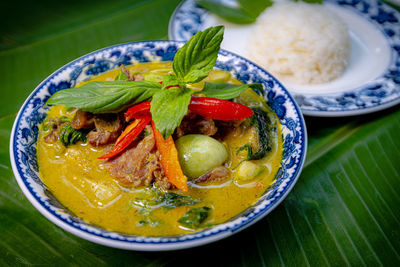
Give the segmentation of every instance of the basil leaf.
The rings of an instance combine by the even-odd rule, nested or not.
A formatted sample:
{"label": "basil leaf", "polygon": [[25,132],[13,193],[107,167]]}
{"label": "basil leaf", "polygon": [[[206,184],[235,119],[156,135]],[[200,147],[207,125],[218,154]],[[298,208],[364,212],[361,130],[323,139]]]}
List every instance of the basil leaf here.
{"label": "basil leaf", "polygon": [[202,91],[199,92],[203,94],[207,97],[212,97],[221,99],[226,100],[232,99],[239,96],[243,91],[250,87],[250,88],[255,89],[260,91],[264,91],[262,85],[258,83],[248,84],[238,85],[222,83],[212,83],[206,82],[204,87]]}
{"label": "basil leaf", "polygon": [[83,130],[78,130],[74,129],[71,125],[71,123],[67,123],[61,128],[59,138],[60,142],[66,147],[67,147],[72,144],[74,144],[78,141],[86,142],[86,132]]}
{"label": "basil leaf", "polygon": [[239,8],[235,8],[222,3],[211,0],[197,0],[196,3],[207,10],[215,14],[225,20],[233,23],[240,24],[248,24],[253,23],[256,21],[256,17],[253,16],[247,13]]}
{"label": "basil leaf", "polygon": [[[323,0],[301,0],[304,2],[311,4],[322,4],[323,2]],[[295,0],[296,2],[299,0]]]}
{"label": "basil leaf", "polygon": [[163,89],[169,88],[170,86],[177,85],[183,87],[183,85],[180,85],[178,80],[176,76],[174,75],[167,75],[163,77]]}
{"label": "basil leaf", "polygon": [[254,0],[250,1],[246,0],[238,0],[241,10],[242,10],[246,13],[252,16],[256,19],[265,9],[273,5],[275,1],[271,0]]}
{"label": "basil leaf", "polygon": [[198,208],[193,208],[188,211],[182,215],[182,216],[178,221],[180,224],[186,227],[194,229],[199,228],[201,227],[203,223],[209,216],[211,209],[211,208],[210,208],[206,206]]}
{"label": "basil leaf", "polygon": [[215,64],[223,37],[224,27],[222,26],[218,26],[214,27],[210,27],[202,32],[200,30],[196,35],[192,36],[188,42],[183,47],[177,51],[173,61],[173,69],[177,77],[181,84],[192,83],[198,82],[205,78],[213,68]]}
{"label": "basil leaf", "polygon": [[195,92],[187,88],[173,87],[167,90],[163,90],[154,95],[152,100],[150,109],[152,116],[154,122],[156,127],[161,133],[166,140],[181,123],[183,117],[187,114],[188,108],[191,99],[191,95]]}
{"label": "basil leaf", "polygon": [[118,112],[130,105],[147,100],[152,97],[155,93],[159,92],[162,86],[158,82],[142,81],[94,81],[86,84],[80,87],[63,90],[56,92],[47,102],[47,104],[54,105],[63,105],[80,109],[84,111],[95,113],[103,113]]}
{"label": "basil leaf", "polygon": [[[222,18],[230,22],[238,24],[245,24],[254,23],[259,15],[268,7],[274,3],[269,0],[254,0],[250,1],[246,0],[238,0],[238,5],[236,7],[213,0],[197,0],[196,3],[209,11]],[[308,0],[311,1],[319,1],[317,0]]]}
{"label": "basil leaf", "polygon": [[134,206],[151,210],[157,208],[162,207],[166,209],[172,209],[183,206],[192,205],[199,203],[199,201],[189,196],[180,195],[175,193],[170,192],[164,193],[157,190],[155,194],[154,192],[150,197],[146,198],[135,198],[132,202]]}

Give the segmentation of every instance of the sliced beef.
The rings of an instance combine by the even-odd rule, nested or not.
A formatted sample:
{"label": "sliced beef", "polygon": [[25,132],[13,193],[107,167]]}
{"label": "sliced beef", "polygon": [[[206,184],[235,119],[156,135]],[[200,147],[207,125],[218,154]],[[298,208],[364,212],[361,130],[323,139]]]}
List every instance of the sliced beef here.
{"label": "sliced beef", "polygon": [[177,128],[175,133],[175,137],[178,138],[184,135],[189,134],[203,134],[208,136],[212,136],[216,134],[218,130],[213,120],[208,118],[205,118],[199,115],[189,112],[183,119],[181,124]]}
{"label": "sliced beef", "polygon": [[219,182],[226,180],[230,177],[230,170],[222,165],[211,170],[199,177],[192,181],[196,184],[202,183]]}
{"label": "sliced beef", "polygon": [[95,124],[94,123],[94,117],[92,113],[87,112],[80,110],[78,110],[71,121],[71,126],[75,129],[79,130],[80,129],[89,129],[94,128]]}
{"label": "sliced beef", "polygon": [[241,126],[246,119],[241,119],[243,120],[224,121],[220,121],[218,120],[214,121],[217,128],[218,128],[218,132],[215,137],[217,139],[222,139],[230,132],[234,129]]}
{"label": "sliced beef", "polygon": [[95,129],[89,132],[87,136],[88,140],[90,144],[96,147],[98,146],[102,146],[107,144],[112,143],[117,139],[122,132],[124,125],[124,120],[120,115],[116,114],[102,114],[100,115],[94,115],[94,121]]}
{"label": "sliced beef", "polygon": [[159,158],[159,154],[156,148],[153,133],[151,127],[147,125],[146,130],[150,133],[145,137],[131,146],[119,156],[105,163],[106,168],[108,168],[111,175],[115,177],[121,183],[127,186],[148,186],[155,180],[155,184],[165,189],[169,189],[173,186],[166,180],[164,172],[163,172]]}

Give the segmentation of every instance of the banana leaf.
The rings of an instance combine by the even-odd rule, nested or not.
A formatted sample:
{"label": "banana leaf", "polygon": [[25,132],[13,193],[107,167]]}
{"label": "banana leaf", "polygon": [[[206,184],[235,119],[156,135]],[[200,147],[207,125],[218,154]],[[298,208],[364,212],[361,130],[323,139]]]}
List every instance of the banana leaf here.
{"label": "banana leaf", "polygon": [[78,238],[55,226],[34,209],[19,189],[12,172],[8,152],[10,131],[18,108],[36,85],[53,71],[76,57],[105,46],[123,42],[149,39],[166,39],[168,20],[179,1],[174,0],[106,1],[93,1],[82,0],[32,3],[9,2],[0,4],[1,15],[0,46],[0,87],[3,92],[0,105],[0,266],[39,265],[125,266],[200,266],[209,265],[232,266],[318,266],[370,265],[400,266],[400,111],[399,106],[378,113],[348,118],[306,118],[309,135],[309,143],[307,160],[298,182],[286,199],[269,215],[251,227],[227,239],[200,247],[179,251],[150,253],[119,250],[98,245]]}

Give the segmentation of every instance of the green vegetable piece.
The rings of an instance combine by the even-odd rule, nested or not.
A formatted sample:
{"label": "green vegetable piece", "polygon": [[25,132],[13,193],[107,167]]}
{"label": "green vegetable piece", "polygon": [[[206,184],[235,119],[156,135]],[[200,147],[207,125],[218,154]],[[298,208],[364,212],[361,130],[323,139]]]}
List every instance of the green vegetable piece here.
{"label": "green vegetable piece", "polygon": [[238,24],[247,24],[254,23],[261,12],[263,12],[267,7],[272,5],[274,3],[269,0],[255,0],[249,1],[243,0],[239,0],[236,7],[226,4],[222,2],[218,2],[214,0],[197,0],[196,3],[201,6],[220,17],[230,22]]}
{"label": "green vegetable piece", "polygon": [[206,82],[204,87],[202,91],[200,92],[203,94],[207,97],[212,97],[221,99],[226,100],[232,99],[238,97],[242,92],[248,88],[255,88],[255,89],[263,91],[263,89],[262,85],[258,83],[248,84],[238,85],[222,83],[212,83]]}
{"label": "green vegetable piece", "polygon": [[105,113],[118,112],[131,105],[137,103],[150,99],[155,93],[159,92],[162,87],[158,82],[142,81],[129,82],[125,81],[94,81],[77,88],[72,88],[56,92],[47,102],[47,104],[56,105],[63,105],[80,109],[84,111],[95,113]]}
{"label": "green vegetable piece", "polygon": [[183,47],[177,51],[173,61],[173,69],[177,77],[181,84],[192,83],[198,82],[208,76],[215,64],[223,37],[224,27],[222,26],[218,26],[214,27],[210,27],[203,31],[199,31],[196,35],[192,36],[188,42]]}
{"label": "green vegetable piece", "polygon": [[59,138],[60,142],[66,147],[67,147],[72,144],[74,144],[79,141],[81,141],[85,143],[87,138],[86,137],[86,132],[79,130],[74,129],[69,122],[61,128]]}
{"label": "green vegetable piece", "polygon": [[234,179],[239,182],[247,182],[253,180],[259,176],[259,175],[265,171],[265,166],[259,165],[250,161],[243,161],[238,167],[234,173]]}
{"label": "green vegetable piece", "polygon": [[208,76],[204,79],[206,82],[219,83],[224,83],[228,82],[231,78],[231,74],[229,72],[220,70],[212,70],[214,71],[210,72]]}
{"label": "green vegetable piece", "polygon": [[152,209],[160,207],[167,209],[172,209],[183,206],[189,205],[193,205],[199,203],[199,201],[194,199],[189,196],[180,195],[175,193],[170,192],[164,193],[158,190],[154,190],[149,198],[135,198],[133,202],[134,205],[147,209]]}
{"label": "green vegetable piece", "polygon": [[199,201],[197,200],[195,200],[189,196],[180,195],[175,193],[174,193],[169,192],[164,194],[164,203],[166,203],[162,206],[168,209],[172,209],[183,206],[189,205],[193,205],[199,203]]}
{"label": "green vegetable piece", "polygon": [[61,116],[59,119],[61,123],[69,122],[71,120],[69,118],[65,116]]}
{"label": "green vegetable piece", "polygon": [[256,109],[252,109],[254,113],[252,121],[252,125],[256,128],[258,134],[259,146],[258,151],[254,152],[252,151],[252,147],[248,144],[241,147],[238,151],[239,152],[244,150],[248,150],[248,155],[247,160],[258,160],[264,158],[268,152],[272,150],[271,132],[273,129],[270,118],[268,116],[263,110],[255,108]]}
{"label": "green vegetable piece", "polygon": [[188,88],[171,87],[171,88],[167,90],[163,90],[153,96],[153,100],[151,102],[151,106],[150,111],[154,122],[156,127],[161,133],[166,140],[180,124],[183,118],[188,112],[188,106],[191,99],[191,95],[195,92]]}
{"label": "green vegetable piece", "polygon": [[214,0],[197,0],[196,3],[211,12],[225,20],[233,23],[240,24],[248,24],[253,23],[257,20],[255,16],[249,14],[243,10],[239,8],[235,8]]}
{"label": "green vegetable piece", "polygon": [[190,134],[182,137],[178,139],[175,143],[177,148],[179,161],[180,162],[183,173],[190,178],[196,178],[200,176],[210,170],[214,168],[219,166],[225,162],[228,156],[228,153],[224,145],[219,142],[213,138],[208,136],[197,134]]}
{"label": "green vegetable piece", "polygon": [[[311,4],[322,4],[323,2],[323,0],[301,0],[304,2]],[[295,0],[297,1],[299,0]]]}
{"label": "green vegetable piece", "polygon": [[188,211],[185,213],[183,215],[178,221],[180,224],[188,228],[194,229],[199,228],[201,227],[203,223],[209,216],[211,208],[204,206],[205,207],[197,208],[193,208]]}

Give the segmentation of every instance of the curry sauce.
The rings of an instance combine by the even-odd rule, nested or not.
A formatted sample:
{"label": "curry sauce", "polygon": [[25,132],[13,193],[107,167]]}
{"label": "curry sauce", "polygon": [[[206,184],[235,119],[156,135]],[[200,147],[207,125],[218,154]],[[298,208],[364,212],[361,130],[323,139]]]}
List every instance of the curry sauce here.
{"label": "curry sauce", "polygon": [[[211,208],[211,214],[206,222],[206,226],[225,222],[243,211],[257,201],[273,182],[280,166],[283,147],[281,129],[278,118],[268,107],[260,96],[249,89],[235,100],[251,107],[257,107],[262,109],[267,113],[275,127],[271,140],[272,148],[264,158],[252,162],[263,167],[263,171],[255,178],[248,181],[238,181],[235,177],[238,167],[246,158],[245,153],[238,153],[239,148],[248,143],[257,143],[257,134],[253,126],[249,123],[245,123],[229,132],[221,141],[228,150],[228,159],[225,164],[231,171],[231,179],[216,183],[210,183],[205,185],[188,182],[189,191],[184,194],[178,190],[172,191],[178,194],[191,197],[196,203],[168,209],[162,207],[148,206],[141,200],[153,197],[157,189],[153,186],[136,188],[123,186],[113,177],[105,167],[106,161],[98,158],[109,151],[113,145],[94,147],[88,143],[79,142],[66,148],[59,142],[47,143],[44,139],[48,132],[41,124],[37,145],[37,154],[40,176],[48,188],[60,202],[73,213],[87,222],[112,231],[145,236],[163,236],[184,234],[199,230],[186,228],[179,224],[178,220],[185,212],[194,207],[200,207],[205,205]],[[157,69],[167,73],[171,70],[171,63],[141,63],[127,68],[133,73],[139,73],[145,76],[148,71]],[[68,110],[63,106],[59,105],[50,107],[46,120],[63,116],[70,118],[74,116],[75,110]],[[112,80],[118,75],[118,69],[98,76],[89,81],[97,81]],[[228,82],[239,84],[237,80],[230,78]],[[220,70],[209,75],[221,75]]]}

